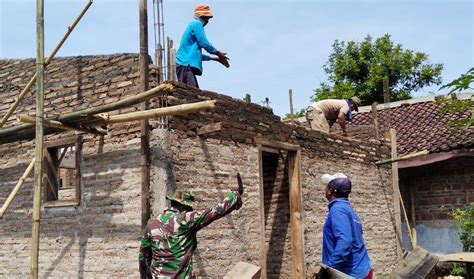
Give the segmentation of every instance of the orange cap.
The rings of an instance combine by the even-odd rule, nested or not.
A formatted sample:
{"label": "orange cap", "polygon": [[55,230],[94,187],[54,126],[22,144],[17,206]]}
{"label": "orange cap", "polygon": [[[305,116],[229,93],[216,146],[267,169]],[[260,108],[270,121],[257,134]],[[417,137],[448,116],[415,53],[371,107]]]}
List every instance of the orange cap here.
{"label": "orange cap", "polygon": [[195,11],[194,15],[198,17],[202,17],[203,16],[212,18],[213,16],[210,9],[208,5],[204,4],[200,4],[195,7]]}

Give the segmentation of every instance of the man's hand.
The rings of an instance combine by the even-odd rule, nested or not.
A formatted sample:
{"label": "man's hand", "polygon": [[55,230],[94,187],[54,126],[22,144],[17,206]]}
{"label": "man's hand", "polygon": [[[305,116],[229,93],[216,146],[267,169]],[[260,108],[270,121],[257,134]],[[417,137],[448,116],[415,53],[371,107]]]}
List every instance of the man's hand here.
{"label": "man's hand", "polygon": [[236,178],[237,176],[237,180],[238,186],[237,190],[240,195],[242,195],[244,191],[244,189],[241,177],[240,178],[240,173],[237,173]]}
{"label": "man's hand", "polygon": [[218,57],[216,61],[220,62],[223,65],[228,68],[230,67],[230,65],[228,61],[231,60],[227,57],[227,53],[222,52],[218,50],[216,53],[216,54]]}

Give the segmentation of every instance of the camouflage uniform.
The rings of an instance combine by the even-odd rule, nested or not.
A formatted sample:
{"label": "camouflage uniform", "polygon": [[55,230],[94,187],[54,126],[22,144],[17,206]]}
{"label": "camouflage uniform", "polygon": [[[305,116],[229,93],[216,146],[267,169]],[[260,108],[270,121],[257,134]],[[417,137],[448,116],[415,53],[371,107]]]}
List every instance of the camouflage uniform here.
{"label": "camouflage uniform", "polygon": [[181,212],[170,206],[162,213],[155,218],[150,220],[140,244],[140,252],[139,257],[141,278],[190,278],[192,274],[192,257],[197,245],[196,232],[214,221],[241,207],[242,203],[240,195],[237,191],[233,191],[221,203],[216,205],[209,209],[196,211]]}

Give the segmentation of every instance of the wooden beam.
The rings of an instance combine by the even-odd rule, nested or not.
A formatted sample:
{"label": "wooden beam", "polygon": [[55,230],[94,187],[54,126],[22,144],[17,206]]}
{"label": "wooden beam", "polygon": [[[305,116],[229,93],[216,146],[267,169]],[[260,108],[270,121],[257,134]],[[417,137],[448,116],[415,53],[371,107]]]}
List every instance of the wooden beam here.
{"label": "wooden beam", "polygon": [[206,101],[188,104],[184,104],[170,107],[160,108],[130,113],[119,115],[111,115],[113,116],[105,115],[101,115],[102,121],[107,124],[110,124],[126,122],[144,119],[155,118],[162,116],[176,115],[180,115],[197,112],[203,110],[211,109],[215,107],[216,100],[209,100],[211,101]]}
{"label": "wooden beam", "polygon": [[36,66],[36,113],[35,144],[35,168],[34,173],[35,181],[33,203],[33,212],[32,217],[33,221],[32,230],[32,240],[31,271],[32,279],[38,279],[38,273],[39,246],[40,236],[41,196],[43,169],[43,128],[44,106],[44,0],[37,0],[37,9],[36,25],[37,29]]}
{"label": "wooden beam", "polygon": [[400,203],[402,207],[404,218],[407,225],[407,234],[409,235],[410,241],[411,244],[413,249],[415,249],[415,245],[412,234],[411,233],[411,228],[409,220],[407,214],[405,205],[401,194],[399,188],[398,189],[398,195],[400,199]]}
{"label": "wooden beam", "polygon": [[416,223],[415,204],[415,194],[414,187],[411,186],[413,185],[409,185],[410,189],[410,202],[411,212],[412,230],[411,230],[413,245],[414,245],[413,248],[415,249],[417,245],[417,238]]}
{"label": "wooden beam", "polygon": [[379,139],[379,126],[377,114],[377,102],[374,102],[372,105],[372,113],[374,125],[375,137],[378,141]]}
{"label": "wooden beam", "polygon": [[392,128],[390,129],[391,139],[391,154],[393,162],[392,163],[392,178],[393,200],[394,211],[395,231],[398,239],[397,244],[397,255],[400,260],[402,257],[402,237],[401,222],[400,201],[399,180],[398,169],[398,165],[396,161],[397,155],[396,130]]}
{"label": "wooden beam", "polygon": [[259,204],[260,226],[260,233],[261,255],[261,262],[262,278],[267,278],[267,252],[265,236],[265,219],[264,200],[265,202],[264,191],[263,162],[262,145],[258,145],[258,153],[259,175]]}
{"label": "wooden beam", "polygon": [[33,158],[31,161],[23,174],[8,197],[4,204],[0,210],[0,218],[3,218],[3,216],[6,211],[10,205],[28,176],[31,172],[34,166],[35,159]]}
{"label": "wooden beam", "polygon": [[217,122],[215,123],[207,124],[202,126],[197,129],[197,135],[202,135],[219,131],[222,129],[222,122]]}
{"label": "wooden beam", "polygon": [[76,139],[75,148],[75,163],[76,171],[75,184],[76,182],[75,189],[75,195],[77,202],[78,200],[79,205],[82,199],[82,191],[81,184],[82,178],[81,180],[82,174],[81,168],[82,162],[82,154],[83,142],[83,138],[80,134]]}
{"label": "wooden beam", "polygon": [[277,141],[269,140],[259,137],[255,137],[254,140],[255,143],[263,146],[272,148],[285,150],[288,151],[295,151],[300,150],[300,146],[282,142]]}
{"label": "wooden beam", "polygon": [[298,151],[288,152],[288,163],[290,186],[289,192],[290,214],[290,223],[292,252],[292,266],[293,274],[292,278],[305,278],[304,244],[304,235],[303,214],[304,212],[302,200],[301,181],[300,175],[301,167],[301,152],[299,149]]}
{"label": "wooden beam", "polygon": [[[92,4],[93,0],[89,0],[89,1],[83,9],[79,15],[68,28],[66,32],[53,50],[47,58],[44,64],[45,68],[52,60],[56,54],[75,27],[85,13]],[[7,112],[0,121],[0,127],[2,127],[13,113],[19,104],[29,91],[35,82],[37,77],[36,73],[30,80],[12,105]]]}
{"label": "wooden beam", "polygon": [[[95,134],[100,135],[104,135],[107,133],[102,132],[90,127],[79,127],[74,125],[68,124],[63,123],[55,120],[48,120],[44,119],[43,121],[44,127],[58,128],[59,129],[76,131]],[[17,122],[31,123],[35,123],[35,118],[32,116],[27,115],[23,114],[21,114],[17,116]]]}
{"label": "wooden beam", "polygon": [[[150,128],[147,118],[140,120],[140,160],[141,182],[141,227],[144,231],[151,215],[150,202],[150,163],[149,134]],[[139,71],[140,74],[139,79],[139,87],[140,91],[144,92],[148,90],[148,75],[149,71],[148,48],[148,33],[147,10],[147,0],[140,0],[139,3]],[[146,101],[141,104],[141,111],[146,111],[149,107],[148,101]]]}
{"label": "wooden beam", "polygon": [[379,165],[391,163],[408,160],[410,159],[419,157],[424,156],[429,154],[429,152],[428,150],[424,150],[418,152],[412,153],[399,157],[382,160],[375,162],[376,165]]}
{"label": "wooden beam", "polygon": [[76,143],[76,138],[74,137],[68,137],[70,138],[65,138],[58,140],[51,141],[45,142],[44,147],[47,148],[54,147],[61,148],[71,146]]}

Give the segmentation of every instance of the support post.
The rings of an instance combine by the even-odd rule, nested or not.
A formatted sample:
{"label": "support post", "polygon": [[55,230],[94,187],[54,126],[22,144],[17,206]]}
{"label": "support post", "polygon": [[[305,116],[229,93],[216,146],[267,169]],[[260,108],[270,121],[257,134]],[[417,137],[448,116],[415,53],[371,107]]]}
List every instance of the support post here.
{"label": "support post", "polygon": [[377,114],[377,102],[374,102],[372,105],[372,113],[374,125],[375,137],[378,141],[379,137],[379,126]]}
{"label": "support post", "polygon": [[[400,201],[399,181],[398,172],[398,163],[395,161],[392,164],[392,175],[393,197],[394,214],[395,226],[396,234],[398,239],[397,244],[397,254],[399,259],[403,258],[402,257],[402,244],[401,246],[402,240],[401,220]],[[391,141],[391,152],[392,160],[395,160],[397,156],[396,133],[396,129],[390,129]]]}
{"label": "support post", "polygon": [[417,245],[417,238],[416,223],[415,204],[415,191],[413,185],[410,185],[410,200],[411,216],[412,226],[411,230],[412,238],[413,249],[415,249]]}
{"label": "support post", "polygon": [[[149,218],[150,218],[150,168],[149,131],[150,131],[148,119],[142,119],[140,122],[141,132],[140,137],[141,141],[140,150],[141,178],[141,221],[142,229],[145,229]],[[147,0],[140,0],[139,5],[140,46],[139,61],[140,76],[139,83],[139,88],[142,93],[148,90],[148,74],[149,70],[148,55],[148,36],[147,13]],[[149,104],[147,100],[141,104],[141,110],[143,111],[148,110]]]}
{"label": "support post", "polygon": [[37,0],[37,20],[36,24],[37,28],[37,45],[36,68],[36,117],[35,150],[35,166],[34,177],[35,181],[33,203],[33,215],[32,242],[31,267],[31,275],[33,279],[37,279],[38,277],[39,240],[40,240],[41,195],[43,171],[43,124],[44,102],[44,0]]}
{"label": "support post", "polygon": [[[93,2],[94,1],[90,0],[89,1],[78,16],[68,28],[66,32],[53,50],[47,58],[44,64],[45,68],[52,60],[56,54],[75,27],[82,17],[86,12]],[[19,95],[15,101],[7,112],[0,121],[0,127],[2,127],[13,113],[18,106],[21,101],[29,91],[35,82],[37,78],[37,74],[35,74],[30,80],[26,86]]]}
{"label": "support post", "polygon": [[295,116],[294,115],[293,100],[293,98],[292,89],[289,89],[289,97],[290,113],[291,117]]}
{"label": "support post", "polygon": [[387,109],[387,117],[384,124],[386,125],[385,129],[388,131],[391,127],[391,120],[390,103],[391,101],[389,87],[389,81],[388,77],[384,77],[383,82],[383,93],[384,97],[385,109]]}

